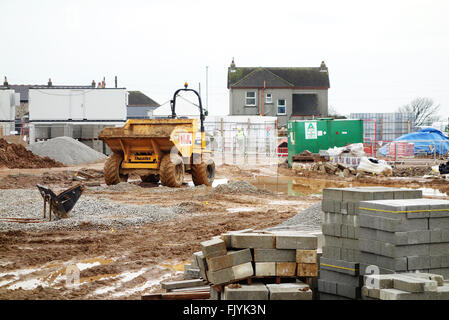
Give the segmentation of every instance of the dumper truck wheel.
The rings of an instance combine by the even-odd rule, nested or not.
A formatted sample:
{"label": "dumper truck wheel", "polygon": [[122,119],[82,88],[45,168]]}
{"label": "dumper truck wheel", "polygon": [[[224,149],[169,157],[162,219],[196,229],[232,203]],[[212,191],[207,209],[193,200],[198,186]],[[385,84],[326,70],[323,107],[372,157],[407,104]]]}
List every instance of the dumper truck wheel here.
{"label": "dumper truck wheel", "polygon": [[214,161],[210,159],[206,161],[203,161],[199,164],[193,164],[191,168],[192,179],[195,186],[199,185],[203,185],[212,186],[213,180],[214,182],[215,172],[215,166]]}
{"label": "dumper truck wheel", "polygon": [[182,185],[184,176],[184,164],[182,158],[178,155],[171,154],[167,154],[162,157],[160,168],[160,178],[162,185],[170,187],[179,187]]}
{"label": "dumper truck wheel", "polygon": [[108,158],[105,163],[104,168],[104,173],[105,183],[108,185],[115,185],[121,182],[126,182],[128,179],[128,175],[124,175],[120,174],[119,169],[120,171],[120,166],[123,160],[123,155],[121,154],[116,153],[112,153]]}
{"label": "dumper truck wheel", "polygon": [[160,179],[160,176],[157,174],[149,174],[151,175],[140,176],[142,181],[142,182],[151,183],[158,183]]}

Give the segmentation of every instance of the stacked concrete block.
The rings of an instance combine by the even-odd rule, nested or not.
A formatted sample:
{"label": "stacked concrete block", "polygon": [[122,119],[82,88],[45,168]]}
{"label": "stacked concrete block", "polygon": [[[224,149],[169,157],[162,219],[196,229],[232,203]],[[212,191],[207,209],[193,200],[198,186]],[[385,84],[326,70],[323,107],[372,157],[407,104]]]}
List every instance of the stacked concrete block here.
{"label": "stacked concrete block", "polygon": [[224,292],[222,296],[222,300],[269,300],[269,292],[267,287],[262,283],[254,283],[250,285],[245,284],[237,285],[229,285],[224,288]]}
{"label": "stacked concrete block", "polygon": [[184,279],[187,280],[193,279],[197,279],[201,278],[201,274],[200,269],[191,265],[184,265]]}
{"label": "stacked concrete block", "polygon": [[299,281],[295,283],[268,284],[266,286],[269,291],[269,300],[312,300],[313,296],[312,290],[310,289],[309,285]]}
{"label": "stacked concrete block", "polygon": [[[329,301],[334,295],[335,299],[342,297],[349,299],[359,299],[361,295],[362,280],[360,276],[359,263],[353,262],[349,262],[342,260],[330,259],[323,257],[320,258],[320,275],[318,281],[318,290],[320,293],[320,299],[326,297]],[[325,296],[321,294],[325,292]]]}
{"label": "stacked concrete block", "polygon": [[406,200],[389,200],[367,201],[360,203],[359,221],[360,225],[359,236],[360,260],[362,271],[372,264],[379,269],[374,271],[384,274],[412,271],[429,272],[449,277],[449,201],[433,199],[408,199]]}
{"label": "stacked concrete block", "polygon": [[328,188],[323,190],[322,211],[322,231],[324,238],[322,257],[320,264],[320,274],[318,284],[321,299],[324,297],[328,299],[334,298],[339,299],[340,297],[352,299],[359,299],[361,295],[360,263],[360,225],[359,221],[360,203],[367,200],[404,199],[422,198],[422,191],[418,190],[381,187],[354,187],[352,188]]}
{"label": "stacked concrete block", "polygon": [[322,211],[323,211],[322,222],[322,230],[324,237],[323,256],[332,259],[355,262],[359,261],[359,254],[360,256],[358,237],[359,239],[359,205],[361,201],[372,200],[397,199],[409,199],[422,198],[422,191],[418,190],[380,187],[355,187],[353,188],[329,188],[323,190]]}
{"label": "stacked concrete block", "polygon": [[194,256],[193,254],[192,259],[190,264],[185,264],[184,267],[184,280],[200,279],[201,277],[201,271],[199,267],[198,268],[198,264],[195,254]]}
{"label": "stacked concrete block", "polygon": [[449,282],[445,281],[441,275],[425,273],[397,273],[399,274],[367,275],[365,277],[365,284],[362,288],[362,298],[368,300],[449,300]]}
{"label": "stacked concrete block", "polygon": [[293,283],[270,284],[258,283],[254,283],[250,285],[241,284],[237,285],[229,285],[225,287],[222,297],[223,300],[312,300],[312,291],[308,285],[302,282],[298,281]]}
{"label": "stacked concrete block", "polygon": [[[245,230],[240,232],[235,232],[223,235],[222,239],[229,244],[231,248],[249,248],[253,251],[255,272],[255,277],[270,277],[274,276],[283,277],[293,277],[297,276],[304,277],[316,277],[318,272],[318,265],[316,259],[316,254],[318,242],[318,237],[315,235],[290,231],[264,232],[262,233],[249,230]],[[309,253],[309,262],[297,262],[297,252],[300,250]]]}
{"label": "stacked concrete block", "polygon": [[[198,269],[202,278],[208,281],[211,287],[211,299],[255,299],[269,299],[272,292],[272,299],[295,299],[305,300],[312,299],[313,292],[309,284],[299,283],[290,283],[300,279],[317,286],[316,282],[312,283],[311,279],[318,276],[318,237],[314,234],[290,231],[260,231],[248,229],[226,233],[201,243],[201,251],[194,253],[194,260],[188,268],[194,267]],[[265,284],[273,286],[271,292]],[[253,280],[257,282],[253,284]]]}
{"label": "stacked concrete block", "polygon": [[216,285],[227,283],[236,280],[247,278],[253,276],[254,272],[252,264],[252,256],[250,250],[246,249],[235,251],[227,251],[226,244],[222,239],[216,238],[207,241],[201,242],[202,252],[206,262],[203,266],[208,281],[213,284]]}
{"label": "stacked concrete block", "polygon": [[200,277],[205,280],[207,280],[207,264],[206,259],[203,254],[202,251],[198,251],[200,252],[195,252],[193,255],[193,259],[195,259],[197,265],[200,271]]}
{"label": "stacked concrete block", "polygon": [[284,252],[289,252],[290,261],[285,261],[277,260],[277,275],[279,276],[283,275],[279,271],[280,268],[287,268],[291,271],[296,263],[296,276],[312,278],[318,276],[318,263],[317,259],[318,239],[317,235],[290,231],[279,231],[275,233],[276,235],[276,250]]}

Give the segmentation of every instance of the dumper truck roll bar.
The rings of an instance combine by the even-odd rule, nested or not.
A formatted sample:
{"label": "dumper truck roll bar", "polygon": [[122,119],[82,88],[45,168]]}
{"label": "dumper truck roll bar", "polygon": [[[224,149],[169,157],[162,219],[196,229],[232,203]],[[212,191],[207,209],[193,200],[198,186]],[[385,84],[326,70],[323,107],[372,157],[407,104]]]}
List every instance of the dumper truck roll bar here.
{"label": "dumper truck roll bar", "polygon": [[200,130],[203,135],[204,131],[204,116],[203,111],[201,98],[199,94],[196,90],[188,88],[188,84],[187,81],[184,85],[184,88],[179,89],[175,91],[173,98],[174,99],[170,101],[171,105],[172,114],[171,116],[173,119],[176,118],[176,114],[175,110],[176,104],[176,98],[179,92],[183,91],[187,91],[194,92],[198,98],[199,102],[200,116]]}

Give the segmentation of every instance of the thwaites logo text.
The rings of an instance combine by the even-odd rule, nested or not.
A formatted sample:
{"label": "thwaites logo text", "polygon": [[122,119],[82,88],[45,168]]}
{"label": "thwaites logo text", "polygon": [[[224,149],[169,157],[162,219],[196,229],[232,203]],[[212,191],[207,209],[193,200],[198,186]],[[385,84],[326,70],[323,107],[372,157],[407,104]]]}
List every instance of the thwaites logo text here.
{"label": "thwaites logo text", "polygon": [[179,143],[181,146],[192,145],[192,133],[180,133],[179,136]]}

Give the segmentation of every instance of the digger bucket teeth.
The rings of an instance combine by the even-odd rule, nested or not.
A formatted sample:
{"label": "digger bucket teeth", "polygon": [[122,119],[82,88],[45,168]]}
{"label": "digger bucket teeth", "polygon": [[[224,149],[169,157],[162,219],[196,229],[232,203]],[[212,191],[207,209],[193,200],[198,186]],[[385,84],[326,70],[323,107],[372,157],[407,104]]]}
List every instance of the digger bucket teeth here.
{"label": "digger bucket teeth", "polygon": [[80,185],[75,186],[68,189],[62,192],[57,195],[50,189],[41,185],[37,184],[39,191],[44,200],[44,203],[49,202],[50,204],[50,210],[59,218],[67,218],[69,214],[80,197],[84,190],[84,186]]}

